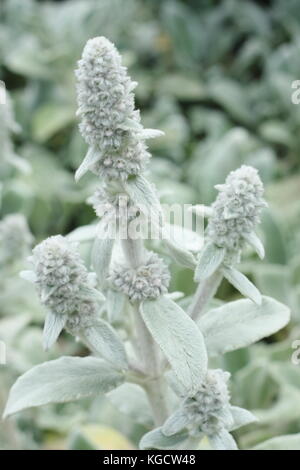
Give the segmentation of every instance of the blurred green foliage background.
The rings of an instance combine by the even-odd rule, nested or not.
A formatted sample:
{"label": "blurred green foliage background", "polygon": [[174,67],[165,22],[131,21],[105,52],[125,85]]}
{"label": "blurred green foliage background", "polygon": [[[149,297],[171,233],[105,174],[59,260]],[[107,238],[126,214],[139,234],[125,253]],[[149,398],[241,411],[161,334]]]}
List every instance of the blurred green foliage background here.
{"label": "blurred green foliage background", "polygon": [[[30,0],[2,0],[0,8],[0,75],[11,95],[16,119],[21,129],[14,136],[15,151],[31,168],[30,173],[0,160],[0,179],[2,190],[1,219],[14,212],[25,216],[36,242],[53,234],[65,234],[94,220],[94,212],[85,202],[97,183],[91,175],[75,186],[73,174],[87,150],[77,128],[74,68],[87,39],[100,35],[108,36],[120,50],[132,78],[137,81],[136,100],[145,126],[164,130],[165,136],[151,144],[152,158],[149,173],[161,193],[161,202],[212,203],[216,194],[214,185],[223,182],[228,172],[245,163],[257,167],[265,184],[269,209],[264,214],[261,233],[266,249],[266,259],[259,263],[250,251],[242,266],[265,295],[273,296],[291,307],[293,319],[289,328],[264,343],[230,355],[223,360],[233,375],[233,397],[236,404],[255,410],[261,419],[260,423],[239,432],[238,438],[241,448],[248,448],[282,434],[292,434],[300,450],[300,368],[291,363],[293,339],[300,338],[300,106],[291,103],[292,82],[300,78],[300,10],[298,0],[241,1],[237,0],[72,0],[57,2]],[[99,448],[107,446],[134,446],[146,426],[134,424],[126,415],[126,405],[121,417],[108,401],[55,406],[26,413],[0,426],[0,448]],[[18,259],[14,265],[2,267],[1,279],[0,336],[10,345],[8,366],[0,366],[0,410],[6,398],[8,389],[15,377],[32,365],[62,354],[85,353],[66,336],[53,351],[47,354],[42,351],[40,327],[43,315],[34,293],[16,276],[25,259]],[[191,294],[194,289],[191,272],[174,266],[172,289]],[[237,294],[224,282],[218,295],[223,300],[233,298]],[[275,440],[268,444],[269,448],[282,445]],[[82,250],[87,254],[89,246],[87,241]]]}

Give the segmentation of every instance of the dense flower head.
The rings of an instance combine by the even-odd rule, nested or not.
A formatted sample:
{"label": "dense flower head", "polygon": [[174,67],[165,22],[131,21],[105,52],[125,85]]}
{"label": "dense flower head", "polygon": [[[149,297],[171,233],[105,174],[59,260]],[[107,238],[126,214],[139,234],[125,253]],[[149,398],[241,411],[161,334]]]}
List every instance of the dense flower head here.
{"label": "dense flower head", "polygon": [[98,175],[108,179],[120,178],[124,180],[130,175],[140,174],[149,158],[143,135],[143,128],[141,124],[139,111],[135,109],[134,96],[132,92],[136,85],[127,74],[127,69],[122,64],[120,55],[114,45],[107,39],[103,37],[96,37],[87,42],[75,73],[77,78],[78,114],[81,121],[79,127],[84,140],[94,149],[95,156],[89,169]]}
{"label": "dense flower head", "polygon": [[89,288],[92,287],[89,274],[80,257],[75,245],[70,243],[63,237],[59,235],[50,237],[35,247],[33,251],[33,255],[30,259],[33,265],[36,279],[36,283],[42,303],[52,312],[59,315],[89,315],[94,313],[97,304],[89,293]]}
{"label": "dense flower head", "polygon": [[0,223],[0,265],[12,264],[12,262],[20,260],[27,254],[33,239],[26,220],[22,214],[9,214]]}
{"label": "dense flower head", "polygon": [[147,263],[136,268],[131,268],[121,265],[116,266],[113,270],[110,280],[114,288],[122,292],[129,297],[130,301],[138,301],[146,299],[156,299],[161,295],[167,293],[170,279],[170,275],[167,267],[161,258],[156,254],[150,251]]}
{"label": "dense flower head", "polygon": [[230,397],[227,384],[230,374],[219,369],[214,370],[208,370],[206,379],[195,396],[186,398],[182,406],[182,410],[187,420],[187,427],[191,435],[197,436],[203,433],[209,436],[214,434],[223,428],[228,428],[233,423],[229,413],[230,403]]}
{"label": "dense flower head", "polygon": [[227,178],[225,184],[216,186],[219,192],[216,200],[212,206],[212,212],[207,229],[206,234],[210,240],[214,242],[217,246],[226,248],[230,251],[240,250],[243,245],[245,237],[253,232],[256,226],[260,221],[260,215],[261,211],[266,205],[263,196],[264,190],[263,185],[256,169],[252,167],[244,165],[237,170],[230,173]]}
{"label": "dense flower head", "polygon": [[135,84],[128,77],[126,68],[122,66],[121,57],[114,45],[104,37],[96,37],[88,41],[84,49],[81,60],[79,60],[76,75],[78,82],[78,103],[79,105],[78,114],[81,118],[80,130],[87,143],[92,146],[101,143],[102,149],[120,149],[125,133],[124,126],[126,119],[130,118],[139,123],[140,119],[139,114],[134,108],[134,96],[132,92]]}

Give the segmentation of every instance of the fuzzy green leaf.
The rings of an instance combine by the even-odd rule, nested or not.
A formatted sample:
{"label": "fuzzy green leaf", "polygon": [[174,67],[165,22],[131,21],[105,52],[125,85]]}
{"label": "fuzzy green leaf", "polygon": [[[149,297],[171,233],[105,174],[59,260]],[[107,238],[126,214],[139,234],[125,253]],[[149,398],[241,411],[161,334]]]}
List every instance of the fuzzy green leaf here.
{"label": "fuzzy green leaf", "polygon": [[112,254],[114,243],[114,239],[110,236],[106,220],[101,220],[97,230],[97,234],[93,245],[91,258],[92,262],[92,266],[97,275],[100,285],[103,285],[108,275]]}
{"label": "fuzzy green leaf", "polygon": [[251,232],[251,233],[244,235],[245,240],[247,241],[249,245],[251,245],[261,259],[263,259],[265,256],[265,252],[264,247],[261,241],[258,237],[255,232]]}
{"label": "fuzzy green leaf", "polygon": [[141,313],[147,327],[158,344],[166,356],[177,378],[190,394],[197,391],[205,375],[207,368],[207,352],[202,334],[193,321],[175,302],[166,297],[162,296],[156,300],[148,300],[143,302],[141,306]]}
{"label": "fuzzy green leaf", "polygon": [[231,406],[230,409],[234,422],[230,429],[232,431],[241,427],[258,421],[258,420],[252,413],[245,409],[239,407],[233,406]]}
{"label": "fuzzy green leaf", "polygon": [[209,243],[204,246],[199,255],[197,266],[195,272],[195,281],[201,281],[209,277],[219,268],[223,261],[226,253],[224,248],[219,248],[213,243]]}
{"label": "fuzzy green leaf", "polygon": [[169,436],[176,434],[181,431],[186,427],[189,422],[189,420],[186,413],[180,408],[179,408],[167,419],[162,428],[162,431],[164,435]]}
{"label": "fuzzy green leaf", "polygon": [[183,445],[188,437],[188,432],[183,432],[175,435],[169,436],[165,436],[162,432],[161,428],[157,428],[144,435],[141,440],[139,446],[141,450],[152,449],[184,449]]}
{"label": "fuzzy green leaf", "polygon": [[75,174],[75,178],[76,182],[80,180],[81,178],[91,167],[94,164],[100,159],[101,155],[100,151],[99,150],[92,147],[90,147],[85,157]]}
{"label": "fuzzy green leaf", "polygon": [[49,311],[46,315],[43,333],[43,346],[46,351],[50,349],[56,341],[64,327],[68,318],[64,315],[60,315],[50,312]]}
{"label": "fuzzy green leaf", "polygon": [[170,255],[179,265],[192,269],[194,269],[196,265],[196,261],[194,255],[189,251],[170,238],[165,238],[163,242],[167,249]]}
{"label": "fuzzy green leaf", "polygon": [[300,450],[300,433],[295,433],[297,434],[284,435],[272,438],[261,443],[252,448],[251,450]]}
{"label": "fuzzy green leaf", "polygon": [[162,214],[159,199],[154,188],[152,184],[147,181],[147,179],[142,176],[138,176],[132,179],[129,179],[125,185],[125,188],[131,198],[135,204],[140,210],[147,218],[147,220],[151,223],[151,227],[156,231],[161,227],[162,223]]}
{"label": "fuzzy green leaf", "polygon": [[288,307],[269,297],[262,297],[262,304],[259,306],[247,299],[239,300],[209,311],[199,320],[198,324],[205,338],[205,342],[208,349],[209,354],[213,356],[231,351],[248,346],[253,343],[273,334],[284,327],[288,322],[290,318],[290,312]]}
{"label": "fuzzy green leaf", "polygon": [[235,269],[230,267],[227,267],[222,269],[224,276],[241,294],[250,299],[256,304],[261,305],[261,295],[259,291],[249,279],[242,273]]}
{"label": "fuzzy green leaf", "polygon": [[123,413],[131,417],[133,421],[147,427],[150,430],[153,426],[153,419],[151,410],[147,396],[144,390],[138,385],[131,383],[124,383],[119,387],[111,391],[107,396],[114,406]]}
{"label": "fuzzy green leaf", "polygon": [[211,436],[209,436],[209,440],[214,450],[238,450],[237,444],[236,443],[234,439],[229,432],[224,429],[222,429],[215,434]]}
{"label": "fuzzy green leaf", "polygon": [[24,409],[54,403],[62,403],[80,399],[108,392],[119,385],[124,381],[124,376],[120,372],[115,370],[103,360],[93,357],[87,357],[83,358],[75,357],[62,357],[59,359],[47,362],[34,367],[23,375],[17,379],[10,392],[4,415],[6,417]]}
{"label": "fuzzy green leaf", "polygon": [[98,317],[97,320],[94,324],[83,329],[81,333],[82,338],[86,345],[95,353],[99,355],[119,369],[127,369],[128,365],[124,347],[116,331],[108,323]]}

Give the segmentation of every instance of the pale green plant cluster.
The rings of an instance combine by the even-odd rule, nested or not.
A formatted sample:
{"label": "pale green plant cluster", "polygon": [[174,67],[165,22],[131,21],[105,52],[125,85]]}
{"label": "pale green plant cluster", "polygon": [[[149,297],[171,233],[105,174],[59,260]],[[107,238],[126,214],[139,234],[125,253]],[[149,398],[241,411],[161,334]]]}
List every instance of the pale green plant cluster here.
{"label": "pale green plant cluster", "polygon": [[[134,415],[136,403],[143,403],[147,411],[146,430],[139,443],[140,449],[198,449],[208,441],[211,449],[234,450],[238,445],[232,432],[257,420],[252,413],[232,402],[230,395],[230,374],[214,365],[225,354],[250,345],[281,330],[289,321],[289,308],[278,301],[262,295],[250,280],[237,267],[245,243],[251,246],[263,257],[263,246],[256,234],[261,211],[265,206],[262,183],[256,170],[247,165],[229,174],[214,203],[204,211],[208,218],[204,246],[195,253],[179,240],[164,239],[171,258],[193,270],[198,287],[192,298],[180,299],[180,294],[169,292],[170,274],[164,258],[149,249],[150,240],[131,236],[131,224],[146,224],[149,220],[165,234],[161,207],[155,188],[148,180],[145,172],[150,156],[145,145],[145,139],[161,136],[161,132],[144,128],[135,107],[133,91],[137,83],[131,81],[114,45],[103,36],[88,40],[76,70],[80,131],[89,146],[88,152],[76,173],[77,180],[90,170],[99,180],[99,187],[91,201],[100,220],[97,226],[90,227],[94,240],[91,256],[92,273],[88,271],[74,242],[74,235],[50,237],[35,247],[31,258],[32,270],[23,272],[22,276],[33,282],[46,311],[44,331],[44,346],[50,349],[64,328],[79,339],[93,353],[85,357],[66,356],[37,365],[18,378],[11,390],[5,410],[5,417],[29,408],[54,403],[64,403],[83,398],[105,395],[138,420],[143,417]],[[246,298],[219,305],[215,305],[214,296],[224,276]],[[118,214],[117,234],[113,238],[111,234],[112,214]],[[127,229],[126,237],[119,236],[124,223]],[[131,208],[131,212],[120,210],[123,203]]]}

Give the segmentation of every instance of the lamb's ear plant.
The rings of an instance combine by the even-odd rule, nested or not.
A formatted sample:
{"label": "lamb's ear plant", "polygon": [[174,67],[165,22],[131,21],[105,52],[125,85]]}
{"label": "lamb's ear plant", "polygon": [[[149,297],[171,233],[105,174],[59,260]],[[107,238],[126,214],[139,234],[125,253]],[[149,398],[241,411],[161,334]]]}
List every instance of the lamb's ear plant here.
{"label": "lamb's ear plant", "polygon": [[[229,175],[224,185],[218,187],[219,193],[215,203],[206,211],[209,216],[204,245],[196,261],[192,253],[175,243],[167,241],[170,254],[195,270],[195,279],[200,285],[187,313],[168,294],[170,275],[164,260],[145,247],[142,230],[150,223],[160,232],[165,232],[162,211],[155,189],[147,179],[145,172],[150,157],[146,144],[147,139],[161,136],[159,131],[144,128],[134,104],[133,91],[137,84],[130,79],[115,46],[103,36],[88,41],[76,71],[81,134],[90,147],[75,175],[77,180],[90,170],[99,180],[99,187],[91,200],[99,220],[91,258],[92,272],[88,272],[73,242],[59,235],[48,239],[35,247],[31,258],[32,270],[23,272],[23,277],[35,283],[41,300],[47,310],[44,331],[44,347],[50,348],[64,328],[83,342],[94,353],[87,357],[65,357],[36,366],[19,378],[11,390],[5,412],[5,417],[27,408],[52,403],[58,403],[105,394],[123,411],[135,414],[139,423],[147,415],[144,424],[149,430],[140,441],[141,449],[196,449],[205,435],[214,449],[237,449],[237,444],[230,432],[256,420],[249,411],[231,405],[228,385],[229,373],[210,367],[209,358],[246,346],[283,328],[289,320],[289,309],[271,298],[262,297],[253,284],[236,269],[244,243],[249,243],[263,257],[263,247],[255,233],[260,211],[265,206],[262,184],[256,170],[249,167],[243,167]],[[223,275],[247,298],[209,310],[210,304]],[[137,416],[138,401],[144,404],[143,416]],[[141,398],[132,404],[133,392]]]}

